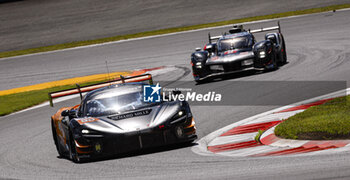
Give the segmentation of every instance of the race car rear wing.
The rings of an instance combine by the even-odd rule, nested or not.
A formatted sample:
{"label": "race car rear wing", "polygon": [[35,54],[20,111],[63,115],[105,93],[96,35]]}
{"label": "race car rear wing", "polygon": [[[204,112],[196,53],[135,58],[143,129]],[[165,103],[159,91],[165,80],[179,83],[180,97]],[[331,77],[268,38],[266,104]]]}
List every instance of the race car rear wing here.
{"label": "race car rear wing", "polygon": [[253,33],[257,33],[269,31],[278,30],[280,34],[281,32],[280,22],[278,21],[277,25],[278,24],[277,26],[276,26],[264,28],[254,30],[250,30],[249,28],[248,32]]}
{"label": "race car rear wing", "polygon": [[222,35],[218,36],[211,36],[209,32],[208,34],[209,42],[210,45],[212,42],[212,41],[216,41],[222,37]]}
{"label": "race car rear wing", "polygon": [[151,74],[145,74],[143,75],[142,75],[127,77],[120,76],[120,79],[104,82],[94,84],[85,86],[82,87],[77,84],[75,85],[78,87],[74,88],[57,91],[48,93],[50,104],[51,107],[53,107],[53,99],[56,98],[71,95],[80,93],[80,97],[82,100],[82,93],[87,92],[100,88],[117,84],[134,82],[149,81],[149,84],[152,85],[153,83],[152,77]]}
{"label": "race car rear wing", "polygon": [[[281,32],[280,22],[278,20],[277,26],[270,27],[257,29],[253,30],[248,29],[248,32],[253,33],[259,33],[269,31],[278,30],[280,34]],[[224,36],[223,35],[217,36],[211,36],[209,32],[208,34],[209,42],[210,45],[212,42],[212,41],[216,41],[220,38]],[[244,30],[242,25],[239,26],[234,26],[234,29],[240,29],[242,31],[246,31]],[[234,32],[238,32],[236,31],[231,31]]]}

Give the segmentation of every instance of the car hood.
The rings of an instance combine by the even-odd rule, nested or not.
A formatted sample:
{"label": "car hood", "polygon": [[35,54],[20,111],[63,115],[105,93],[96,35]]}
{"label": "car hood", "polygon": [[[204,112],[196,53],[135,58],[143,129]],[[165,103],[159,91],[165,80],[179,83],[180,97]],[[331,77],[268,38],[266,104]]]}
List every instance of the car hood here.
{"label": "car hood", "polygon": [[180,103],[175,101],[173,102],[164,102],[158,105],[136,110],[108,116],[98,117],[93,121],[88,123],[83,124],[86,128],[97,131],[102,132],[107,132],[122,133],[142,130],[145,129],[155,127],[162,124],[168,120],[176,114],[180,109]]}
{"label": "car hood", "polygon": [[239,61],[247,59],[252,59],[255,57],[253,51],[233,51],[229,52],[230,51],[226,52],[221,55],[213,56],[206,61],[206,62],[207,65],[211,65],[227,63],[231,63],[235,61]]}

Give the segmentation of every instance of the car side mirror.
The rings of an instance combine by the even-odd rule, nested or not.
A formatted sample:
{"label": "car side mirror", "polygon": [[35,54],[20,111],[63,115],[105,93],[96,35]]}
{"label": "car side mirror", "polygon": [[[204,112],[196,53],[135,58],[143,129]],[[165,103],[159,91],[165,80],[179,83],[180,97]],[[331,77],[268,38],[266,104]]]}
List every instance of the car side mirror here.
{"label": "car side mirror", "polygon": [[78,113],[77,114],[78,111],[74,109],[73,109],[69,111],[69,117],[76,118]]}
{"label": "car side mirror", "polygon": [[205,46],[205,50],[209,52],[210,54],[213,50],[214,46],[212,44],[208,44]]}
{"label": "car side mirror", "polygon": [[73,117],[77,117],[77,111],[75,110],[65,110],[61,112],[61,115],[65,117],[66,116]]}
{"label": "car side mirror", "polygon": [[61,112],[61,116],[69,116],[69,110],[65,110]]}

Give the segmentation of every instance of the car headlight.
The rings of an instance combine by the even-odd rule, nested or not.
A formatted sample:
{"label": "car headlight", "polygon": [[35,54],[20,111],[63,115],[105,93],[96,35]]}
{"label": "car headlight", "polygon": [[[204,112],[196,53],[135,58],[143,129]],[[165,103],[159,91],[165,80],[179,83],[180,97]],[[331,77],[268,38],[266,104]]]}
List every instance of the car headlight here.
{"label": "car headlight", "polygon": [[201,62],[197,62],[196,64],[196,68],[202,68],[202,66]]}
{"label": "car headlight", "polygon": [[172,124],[180,122],[182,122],[186,121],[186,112],[183,110],[178,111],[174,116],[173,116],[171,120],[173,121],[169,122]]}
{"label": "car headlight", "polygon": [[259,54],[259,58],[265,58],[266,56],[266,55],[265,51],[260,51]]}
{"label": "car headlight", "polygon": [[84,128],[81,132],[83,133],[81,134],[89,134],[91,132],[89,130],[85,129]]}
{"label": "car headlight", "polygon": [[102,134],[96,131],[88,129],[82,129],[81,131],[82,135],[102,135]]}

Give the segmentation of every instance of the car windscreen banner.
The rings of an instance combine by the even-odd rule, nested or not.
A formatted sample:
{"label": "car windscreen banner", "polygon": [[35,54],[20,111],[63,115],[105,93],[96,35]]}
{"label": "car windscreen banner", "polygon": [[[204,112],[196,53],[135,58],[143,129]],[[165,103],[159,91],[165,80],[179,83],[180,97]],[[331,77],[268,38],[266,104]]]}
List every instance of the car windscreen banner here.
{"label": "car windscreen banner", "polygon": [[[347,86],[346,81],[241,81],[219,80],[198,84],[192,81],[177,81],[173,82],[167,81],[154,82],[154,87],[149,87],[150,89],[149,93],[145,92],[145,96],[153,95],[151,96],[158,96],[163,101],[175,101],[173,100],[188,101],[190,105],[209,106],[265,106],[286,105],[294,103],[319,96],[346,89]],[[160,92],[152,92],[157,89]],[[145,97],[145,99],[149,99],[151,97]],[[344,90],[344,96],[346,95]]]}

